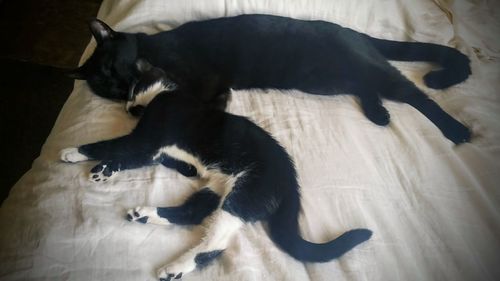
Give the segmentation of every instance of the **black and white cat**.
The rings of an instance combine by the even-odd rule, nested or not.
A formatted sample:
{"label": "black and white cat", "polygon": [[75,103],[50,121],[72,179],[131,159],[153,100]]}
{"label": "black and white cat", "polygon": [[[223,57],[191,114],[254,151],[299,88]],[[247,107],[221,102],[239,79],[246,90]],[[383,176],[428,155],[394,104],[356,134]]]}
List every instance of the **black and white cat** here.
{"label": "black and white cat", "polygon": [[131,83],[138,77],[133,68],[137,58],[144,58],[165,71],[178,84],[208,101],[228,87],[235,89],[262,88],[297,89],[311,94],[330,95],[341,93],[353,94],[359,98],[361,106],[367,118],[379,125],[388,125],[390,117],[388,111],[383,107],[381,98],[410,104],[435,124],[445,136],[456,144],[469,141],[472,135],[469,129],[448,114],[389,63],[388,60],[409,61],[426,61],[439,64],[441,68],[425,75],[424,80],[427,86],[437,89],[443,89],[465,80],[471,74],[468,57],[452,48],[435,44],[393,41],[373,38],[365,34],[326,21],[308,21],[269,15],[242,15],[234,17],[221,18],[187,23],[172,30],[152,35],[133,33],[116,32],[99,20],[92,21],[89,26],[98,44],[91,57],[79,68],[70,72],[72,77],[86,80],[96,94],[106,98],[126,100]]}
{"label": "black and white cat", "polygon": [[137,67],[141,77],[133,87],[131,98],[126,107],[130,110],[141,108],[142,116],[134,130],[128,135],[113,139],[61,150],[61,160],[72,163],[88,160],[102,160],[91,170],[90,179],[95,182],[103,182],[120,171],[150,165],[161,164],[174,169],[193,180],[198,190],[179,206],[171,207],[157,207],[141,206],[128,211],[128,219],[142,223],[192,225],[203,223],[206,227],[203,240],[176,260],[157,271],[159,280],[173,280],[206,264],[221,254],[228,246],[233,236],[244,224],[259,221],[267,221],[271,238],[282,249],[296,259],[306,262],[325,262],[338,257],[371,237],[371,231],[366,229],[349,230],[332,241],[322,244],[311,243],[300,237],[298,219],[300,208],[300,193],[294,164],[283,147],[264,130],[246,118],[224,112],[217,103],[207,105],[180,87],[173,86],[163,71],[140,60]]}

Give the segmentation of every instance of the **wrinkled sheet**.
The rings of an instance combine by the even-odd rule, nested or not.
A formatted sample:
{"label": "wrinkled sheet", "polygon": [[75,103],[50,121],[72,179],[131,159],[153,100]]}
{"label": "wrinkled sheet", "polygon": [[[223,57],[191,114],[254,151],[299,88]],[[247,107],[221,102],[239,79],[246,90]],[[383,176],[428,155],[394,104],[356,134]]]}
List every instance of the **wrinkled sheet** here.
{"label": "wrinkled sheet", "polygon": [[[266,13],[305,19],[321,19],[330,21],[382,38],[439,43],[457,48],[471,57],[473,74],[466,82],[443,91],[427,89],[420,78],[433,66],[425,63],[393,63],[452,115],[472,128],[474,133],[473,142],[457,146],[445,139],[434,125],[410,106],[391,102],[384,102],[392,117],[391,125],[384,128],[374,125],[364,117],[357,102],[350,96],[325,97],[308,95],[295,91],[235,91],[228,111],[249,117],[276,137],[287,149],[296,163],[301,184],[303,213],[300,220],[303,236],[311,241],[324,242],[352,228],[364,227],[374,231],[373,238],[337,260],[319,264],[304,264],[296,261],[277,248],[268,237],[262,223],[248,224],[235,238],[220,260],[207,268],[184,276],[185,280],[500,280],[500,187],[498,183],[500,171],[500,79],[499,4],[494,1],[398,0],[376,1],[359,0],[289,1],[226,0],[142,1],[104,1],[98,15],[117,30],[153,33],[174,27],[187,21],[248,13]],[[88,179],[88,171],[96,163],[65,164],[57,160],[59,149],[127,134],[136,122],[124,112],[124,105],[105,100],[92,94],[84,82],[78,80],[33,168],[19,180],[0,210],[0,280],[156,280],[156,270],[184,252],[200,238],[201,229],[197,227],[160,226],[131,223],[124,220],[125,210],[140,205],[163,206],[178,204],[193,191],[182,176],[159,166],[127,171],[105,184],[93,184]],[[91,42],[82,59],[89,56],[95,43]]]}

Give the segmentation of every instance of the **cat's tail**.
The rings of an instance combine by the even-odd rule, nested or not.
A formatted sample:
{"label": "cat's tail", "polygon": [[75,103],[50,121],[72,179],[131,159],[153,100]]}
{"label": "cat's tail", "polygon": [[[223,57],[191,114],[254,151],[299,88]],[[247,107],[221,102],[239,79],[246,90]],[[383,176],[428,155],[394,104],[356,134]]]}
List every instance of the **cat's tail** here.
{"label": "cat's tail", "polygon": [[286,252],[299,261],[308,262],[325,262],[339,257],[350,250],[357,245],[369,239],[373,233],[369,230],[365,229],[356,229],[348,231],[342,234],[335,239],[325,243],[319,244],[313,243],[305,240],[300,236],[299,231],[298,217],[300,208],[300,198],[297,191],[296,197],[293,195],[283,200],[279,208],[271,217],[268,222],[269,224],[270,236],[275,243]]}
{"label": "cat's tail", "polygon": [[404,61],[423,61],[436,63],[440,65],[443,69],[434,70],[428,73],[424,77],[424,81],[428,87],[436,89],[443,89],[462,82],[466,80],[471,73],[469,58],[456,49],[449,47],[430,43],[408,42],[403,42],[380,39],[367,36],[368,39],[381,54],[389,60]]}

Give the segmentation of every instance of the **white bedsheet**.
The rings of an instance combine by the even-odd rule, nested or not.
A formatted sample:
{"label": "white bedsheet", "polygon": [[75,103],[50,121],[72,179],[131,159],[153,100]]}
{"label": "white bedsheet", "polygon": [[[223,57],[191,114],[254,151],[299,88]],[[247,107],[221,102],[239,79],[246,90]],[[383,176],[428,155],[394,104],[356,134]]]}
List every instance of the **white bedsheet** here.
{"label": "white bedsheet", "polygon": [[[276,90],[235,92],[228,111],[249,117],[276,137],[295,159],[301,183],[303,214],[301,221],[303,237],[316,242],[324,242],[352,228],[364,227],[374,231],[373,238],[337,260],[320,264],[302,264],[283,253],[269,239],[261,223],[247,225],[235,238],[220,260],[205,269],[183,276],[185,280],[500,280],[500,156],[500,36],[499,4],[494,1],[400,0],[374,1],[361,0],[287,1],[227,0],[199,1],[195,0],[117,1],[104,0],[98,16],[118,30],[156,32],[192,20],[249,13],[263,13],[332,21],[378,37],[438,43],[456,47],[471,57],[473,74],[466,82],[443,91],[434,91],[424,87],[420,77],[431,67],[423,63],[394,63],[420,86],[448,112],[471,127],[475,135],[471,143],[455,146],[443,136],[433,124],[408,105],[384,102],[393,117],[390,126],[383,128],[374,125],[364,117],[355,100],[349,96],[322,97],[293,92],[284,94]],[[87,180],[89,169],[96,163],[66,164],[58,161],[58,151],[63,148],[127,134],[136,122],[123,111],[123,105],[102,99],[92,94],[84,82],[78,81],[32,169],[21,178],[0,210],[0,280],[156,280],[156,270],[185,251],[200,238],[200,228],[168,227],[130,223],[124,219],[126,209],[141,205],[161,206],[177,204],[192,192],[183,176],[159,166],[125,172],[105,184],[94,184]],[[94,45],[92,41],[84,55],[88,57]]]}

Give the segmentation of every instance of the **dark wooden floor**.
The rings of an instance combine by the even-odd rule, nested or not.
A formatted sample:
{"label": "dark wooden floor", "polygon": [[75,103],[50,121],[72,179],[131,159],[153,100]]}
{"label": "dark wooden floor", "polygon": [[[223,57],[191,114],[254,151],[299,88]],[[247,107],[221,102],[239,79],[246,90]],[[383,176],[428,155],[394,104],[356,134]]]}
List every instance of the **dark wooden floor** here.
{"label": "dark wooden floor", "polygon": [[42,146],[54,123],[59,111],[72,89],[73,81],[63,75],[62,69],[75,68],[85,47],[91,38],[87,26],[88,20],[96,16],[101,0],[0,0],[0,35],[2,39],[0,46],[0,152],[3,158],[0,165],[1,174],[0,181],[0,203],[6,197],[11,187],[31,166],[32,161],[37,157]]}

